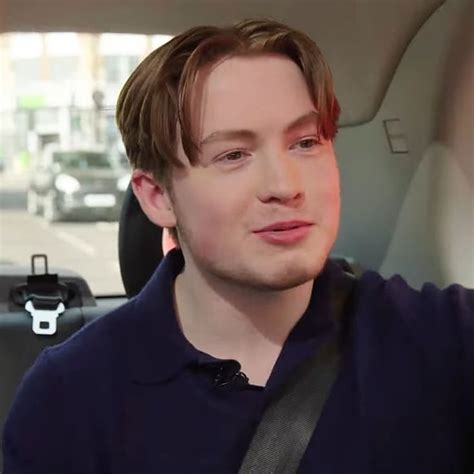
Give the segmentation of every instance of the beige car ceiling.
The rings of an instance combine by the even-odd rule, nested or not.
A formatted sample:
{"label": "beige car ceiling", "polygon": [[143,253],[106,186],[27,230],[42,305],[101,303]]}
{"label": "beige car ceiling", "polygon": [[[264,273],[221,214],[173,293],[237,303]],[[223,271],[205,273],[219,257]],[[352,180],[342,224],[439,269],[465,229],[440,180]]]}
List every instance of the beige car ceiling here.
{"label": "beige car ceiling", "polygon": [[208,24],[225,24],[239,19],[258,16],[271,17],[288,23],[307,32],[316,40],[329,60],[335,79],[337,93],[342,106],[341,125],[354,125],[370,121],[376,114],[396,68],[407,46],[422,24],[443,4],[444,0],[241,0],[89,0],[0,0],[0,32],[21,31],[69,31],[92,32],[119,32],[149,34],[175,34],[195,25]]}

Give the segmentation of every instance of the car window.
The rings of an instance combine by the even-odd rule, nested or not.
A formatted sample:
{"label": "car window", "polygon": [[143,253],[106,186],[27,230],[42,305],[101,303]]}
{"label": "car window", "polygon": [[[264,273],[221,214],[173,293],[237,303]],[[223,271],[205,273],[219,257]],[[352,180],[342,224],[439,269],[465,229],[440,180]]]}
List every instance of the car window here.
{"label": "car window", "polygon": [[104,33],[98,34],[68,32],[32,33],[4,33],[0,37],[0,263],[29,265],[31,254],[44,253],[48,254],[50,268],[63,268],[75,271],[85,277],[95,295],[124,295],[124,290],[119,270],[117,245],[120,210],[130,177],[130,168],[115,122],[115,106],[119,91],[134,68],[152,50],[169,40],[172,36]]}

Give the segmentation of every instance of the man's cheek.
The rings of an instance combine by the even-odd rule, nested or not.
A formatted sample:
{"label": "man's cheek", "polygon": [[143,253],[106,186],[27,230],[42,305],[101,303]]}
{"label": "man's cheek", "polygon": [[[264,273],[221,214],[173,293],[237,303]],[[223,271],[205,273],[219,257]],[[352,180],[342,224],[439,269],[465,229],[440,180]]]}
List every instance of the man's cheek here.
{"label": "man's cheek", "polygon": [[203,254],[214,253],[219,244],[224,239],[220,236],[222,235],[223,226],[218,216],[211,212],[205,204],[202,204],[190,218],[192,219],[192,225],[190,231],[193,246],[195,247],[194,251]]}

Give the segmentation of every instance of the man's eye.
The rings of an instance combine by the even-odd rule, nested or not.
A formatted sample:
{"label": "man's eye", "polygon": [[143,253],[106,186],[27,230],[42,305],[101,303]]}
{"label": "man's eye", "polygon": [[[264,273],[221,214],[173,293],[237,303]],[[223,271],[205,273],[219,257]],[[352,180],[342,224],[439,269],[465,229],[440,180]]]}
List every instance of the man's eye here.
{"label": "man's eye", "polygon": [[227,161],[237,161],[243,158],[244,155],[242,151],[234,151],[223,155],[221,159]]}
{"label": "man's eye", "polygon": [[306,149],[304,150],[310,149],[320,144],[320,143],[321,142],[314,138],[306,138],[297,142],[297,146],[302,149]]}

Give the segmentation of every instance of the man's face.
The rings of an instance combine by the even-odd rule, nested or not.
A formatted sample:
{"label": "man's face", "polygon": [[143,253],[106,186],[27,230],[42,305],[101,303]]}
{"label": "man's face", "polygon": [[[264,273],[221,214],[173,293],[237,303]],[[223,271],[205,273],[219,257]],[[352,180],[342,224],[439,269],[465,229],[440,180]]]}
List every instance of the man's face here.
{"label": "man's face", "polygon": [[[190,166],[181,146],[177,156],[186,165],[185,169],[176,171],[172,179],[173,191],[173,209],[176,217],[180,242],[187,265],[191,265],[207,279],[219,279],[241,287],[263,290],[292,288],[314,278],[320,271],[336,238],[339,219],[339,177],[332,142],[320,140],[317,134],[317,116],[301,71],[292,61],[279,55],[228,58],[200,74],[192,97],[196,140],[202,145],[198,166]],[[274,224],[277,228],[266,232],[261,229]]]}

